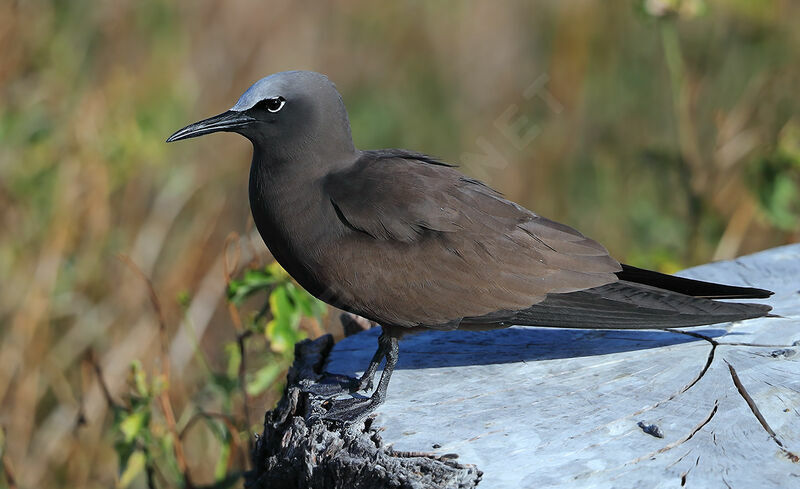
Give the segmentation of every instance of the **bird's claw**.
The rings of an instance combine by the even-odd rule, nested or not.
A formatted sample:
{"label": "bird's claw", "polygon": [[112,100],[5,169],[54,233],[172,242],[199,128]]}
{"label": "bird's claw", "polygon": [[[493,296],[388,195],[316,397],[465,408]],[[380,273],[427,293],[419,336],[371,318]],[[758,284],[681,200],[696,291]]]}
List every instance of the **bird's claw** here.
{"label": "bird's claw", "polygon": [[351,393],[362,391],[367,392],[373,390],[373,378],[356,378],[338,374],[329,373],[325,372],[321,379],[313,383],[310,381],[301,384],[301,388],[305,392],[322,397],[330,397],[342,394]]}
{"label": "bird's claw", "polygon": [[321,397],[329,397],[347,393],[351,393],[359,390],[360,381],[358,379],[338,374],[334,374],[325,372],[319,381],[313,383],[309,382],[301,385],[302,391]]}
{"label": "bird's claw", "polygon": [[371,398],[346,398],[348,399],[330,400],[325,403],[328,405],[327,411],[320,416],[324,420],[348,424],[359,421],[371,413],[376,407],[382,403],[379,400]]}
{"label": "bird's claw", "polygon": [[360,391],[367,392],[372,391],[373,387],[374,387],[373,382],[373,378],[370,378],[366,380],[360,379],[357,382],[357,387],[356,391]]}

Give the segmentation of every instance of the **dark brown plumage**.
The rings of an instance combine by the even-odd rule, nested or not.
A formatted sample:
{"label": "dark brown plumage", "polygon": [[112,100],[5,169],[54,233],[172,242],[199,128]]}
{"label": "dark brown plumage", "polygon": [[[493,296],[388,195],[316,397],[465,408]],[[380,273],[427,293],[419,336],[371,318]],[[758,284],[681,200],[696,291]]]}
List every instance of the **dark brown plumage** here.
{"label": "dark brown plumage", "polygon": [[348,421],[358,418],[383,401],[391,372],[397,360],[397,339],[412,328],[457,329],[489,329],[517,325],[581,328],[664,328],[710,324],[765,316],[771,308],[767,305],[720,302],[711,299],[768,298],[770,291],[690,280],[619,264],[602,246],[573,229],[540,216],[508,200],[493,189],[428,156],[403,150],[358,151],[354,148],[343,103],[335,89],[322,75],[306,72],[287,72],[263,79],[246,92],[232,110],[178,131],[169,141],[223,130],[239,132],[252,141],[255,149],[250,177],[250,200],[255,222],[271,253],[304,288],[326,302],[378,322],[384,328],[375,357],[360,381],[345,383],[353,389],[369,388],[376,369],[385,356],[387,363],[378,388],[370,399],[335,401],[326,417]]}

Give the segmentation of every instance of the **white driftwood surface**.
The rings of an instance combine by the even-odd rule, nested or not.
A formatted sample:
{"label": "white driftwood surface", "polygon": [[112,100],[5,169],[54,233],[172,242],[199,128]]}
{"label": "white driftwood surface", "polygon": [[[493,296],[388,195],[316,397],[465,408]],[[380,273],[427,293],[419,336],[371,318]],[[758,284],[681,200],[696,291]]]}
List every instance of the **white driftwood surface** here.
{"label": "white driftwood surface", "polygon": [[[478,487],[495,488],[581,487],[690,487],[781,488],[800,486],[800,245],[789,245],[730,261],[710,264],[684,271],[681,276],[770,289],[776,294],[767,301],[782,318],[767,318],[686,329],[698,337],[666,331],[566,330],[543,328],[515,328],[486,332],[427,332],[405,338],[400,345],[400,360],[388,389],[388,401],[379,408],[372,427],[383,427],[382,440],[398,452],[429,452],[436,455],[457,454],[460,464],[473,464],[484,473]],[[376,349],[378,328],[344,339],[330,352],[327,371],[358,376]]]}

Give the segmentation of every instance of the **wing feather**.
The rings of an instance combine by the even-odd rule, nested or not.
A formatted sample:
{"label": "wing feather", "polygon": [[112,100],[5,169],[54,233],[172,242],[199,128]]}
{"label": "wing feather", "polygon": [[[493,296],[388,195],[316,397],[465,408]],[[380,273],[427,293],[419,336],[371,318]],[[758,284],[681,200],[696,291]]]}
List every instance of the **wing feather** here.
{"label": "wing feather", "polygon": [[508,200],[484,184],[465,177],[453,168],[396,152],[388,156],[367,152],[352,168],[327,176],[325,188],[337,215],[348,231],[339,243],[332,243],[328,257],[353,264],[348,267],[324,267],[340,275],[324,278],[327,284],[347,284],[334,292],[345,308],[385,324],[404,326],[452,326],[465,317],[485,315],[500,310],[522,310],[542,301],[548,294],[574,292],[615,282],[621,266],[601,245],[569,227],[541,217]]}

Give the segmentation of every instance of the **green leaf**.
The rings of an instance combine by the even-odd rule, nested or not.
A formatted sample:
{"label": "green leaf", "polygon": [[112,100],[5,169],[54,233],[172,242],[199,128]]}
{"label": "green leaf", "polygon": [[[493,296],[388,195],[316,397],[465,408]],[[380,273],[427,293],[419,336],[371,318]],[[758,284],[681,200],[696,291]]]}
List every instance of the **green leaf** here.
{"label": "green leaf", "polygon": [[269,301],[271,310],[274,316],[289,317],[297,313],[293,303],[291,302],[287,286],[277,287],[270,293]]}
{"label": "green leaf", "polygon": [[241,364],[241,354],[238,343],[234,342],[230,342],[225,345],[225,352],[228,358],[228,362],[226,372],[228,378],[233,379],[238,379],[239,371]]}
{"label": "green leaf", "polygon": [[797,187],[790,177],[783,175],[777,175],[775,181],[773,192],[769,201],[769,207],[772,219],[775,224],[782,229],[791,230],[796,229],[800,221],[800,195]]}
{"label": "green leaf", "polygon": [[149,420],[149,412],[141,410],[139,411],[134,411],[123,418],[119,424],[119,429],[123,436],[125,443],[131,443],[140,433],[147,424]]}
{"label": "green leaf", "polygon": [[[175,439],[171,433],[166,433],[155,440],[157,450],[152,450],[146,454],[153,461],[158,461],[160,471],[166,475],[169,475],[174,481],[183,481],[184,477],[179,467],[175,453]],[[183,487],[183,484],[176,484],[176,487]]]}
{"label": "green leaf", "polygon": [[181,308],[185,310],[191,303],[191,296],[188,290],[183,290],[178,293],[177,297],[177,301]]}
{"label": "green leaf", "polygon": [[134,360],[131,364],[131,371],[133,383],[134,386],[138,395],[144,398],[149,397],[150,391],[147,382],[146,373],[143,368],[141,362],[138,360]]}
{"label": "green leaf", "polygon": [[750,169],[751,176],[748,180],[754,191],[765,215],[772,224],[781,229],[791,231],[800,228],[800,164],[800,160],[790,155],[784,150],[779,149],[772,154],[753,163]]}
{"label": "green leaf", "polygon": [[228,459],[230,455],[231,450],[231,446],[230,442],[224,442],[221,447],[218,459],[215,467],[214,474],[216,481],[224,480],[228,467]]}
{"label": "green leaf", "polygon": [[302,314],[302,315],[319,319],[327,312],[327,308],[325,304],[311,295],[303,289],[290,283],[286,285],[287,291],[292,301],[297,307]]}
{"label": "green leaf", "polygon": [[145,468],[146,458],[142,451],[138,450],[133,452],[124,465],[117,487],[121,489],[128,487],[135,477]]}
{"label": "green leaf", "polygon": [[289,275],[281,265],[276,261],[275,261],[267,265],[266,269],[270,275],[276,278],[276,280],[284,280],[284,281],[289,279]]}
{"label": "green leaf", "polygon": [[290,299],[289,293],[286,286],[277,287],[271,292],[269,301],[271,309],[274,318],[267,324],[266,335],[270,342],[271,349],[276,352],[283,353],[291,350],[296,342],[302,339],[303,335],[299,334],[298,328],[301,316],[299,311],[295,306]]}
{"label": "green leaf", "polygon": [[264,269],[252,269],[245,272],[243,278],[239,280],[232,280],[228,286],[227,296],[229,301],[239,306],[246,299],[259,291],[267,289],[281,280],[271,268],[268,267]]}
{"label": "green leaf", "polygon": [[800,167],[800,120],[792,119],[784,125],[779,134],[778,147],[781,153],[791,160],[795,168]]}
{"label": "green leaf", "polygon": [[248,394],[252,396],[256,396],[259,395],[270,387],[273,383],[282,369],[277,363],[271,363],[262,367],[251,376],[247,383],[246,389]]}

